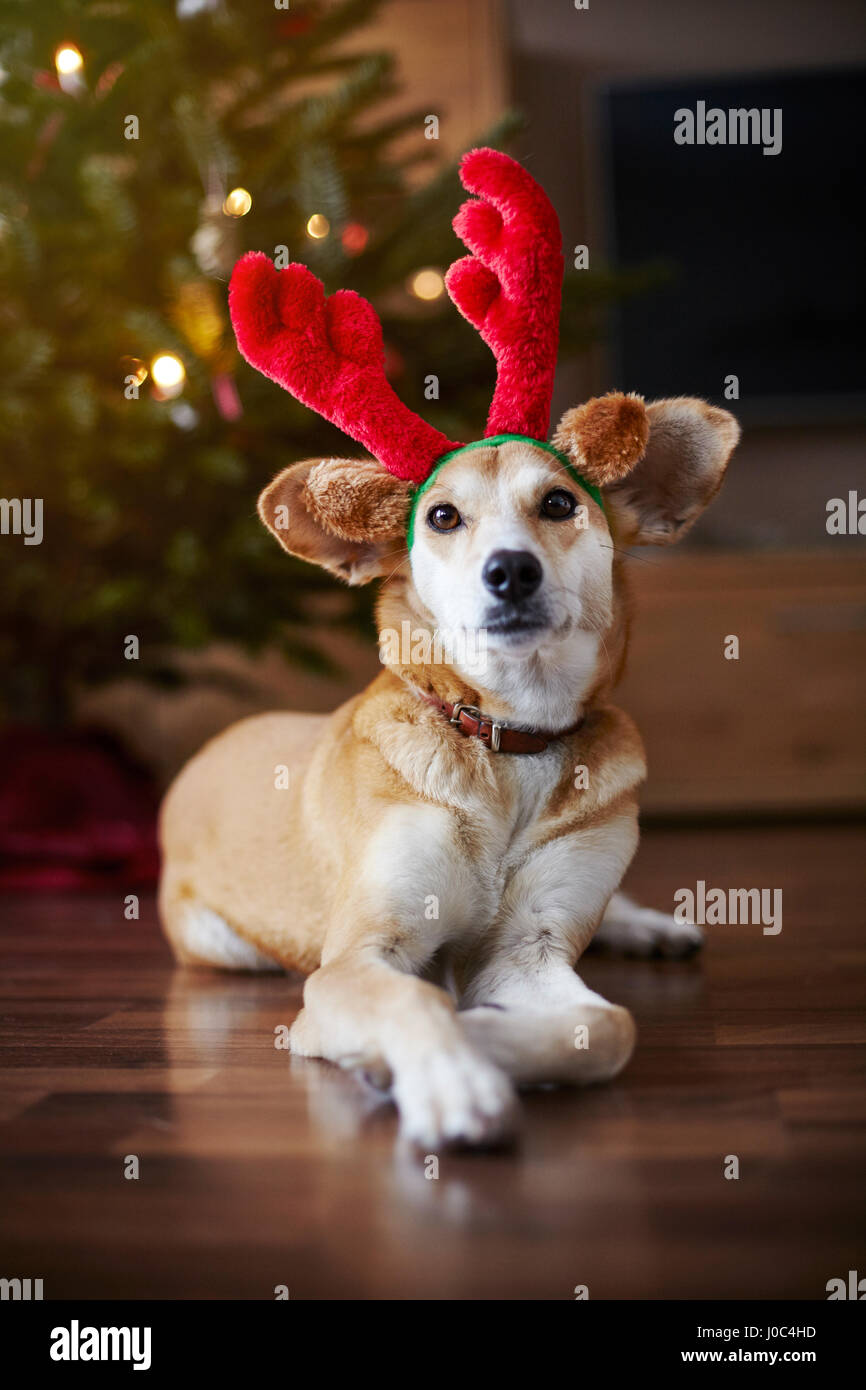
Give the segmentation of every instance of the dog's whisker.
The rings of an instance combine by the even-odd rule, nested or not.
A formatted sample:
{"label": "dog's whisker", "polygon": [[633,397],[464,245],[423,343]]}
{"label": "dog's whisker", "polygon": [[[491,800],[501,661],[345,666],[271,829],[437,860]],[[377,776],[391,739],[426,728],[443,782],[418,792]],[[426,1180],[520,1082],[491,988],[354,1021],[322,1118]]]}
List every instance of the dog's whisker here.
{"label": "dog's whisker", "polygon": [[659,560],[655,560],[646,556],[636,554],[633,552],[615,545],[607,546],[602,543],[600,548],[611,550],[620,558],[634,560],[638,560],[644,563],[657,565],[665,562]]}

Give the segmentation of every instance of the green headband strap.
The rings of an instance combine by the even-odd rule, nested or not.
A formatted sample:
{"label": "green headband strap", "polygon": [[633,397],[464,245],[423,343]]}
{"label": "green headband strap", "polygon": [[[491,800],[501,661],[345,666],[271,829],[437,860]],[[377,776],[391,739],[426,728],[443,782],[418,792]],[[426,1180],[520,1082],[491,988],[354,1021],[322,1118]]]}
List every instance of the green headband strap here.
{"label": "green headband strap", "polygon": [[604,505],[600,489],[587,481],[575,468],[568,457],[549,443],[518,434],[507,433],[472,442],[449,451],[437,459],[431,472],[425,481],[419,485],[414,494],[410,510],[407,531],[408,546],[410,550],[413,543],[416,513],[420,499],[434,482],[441,468],[458,454],[483,447],[494,446],[512,441],[527,443],[558,458],[575,483],[589,495],[604,512]]}

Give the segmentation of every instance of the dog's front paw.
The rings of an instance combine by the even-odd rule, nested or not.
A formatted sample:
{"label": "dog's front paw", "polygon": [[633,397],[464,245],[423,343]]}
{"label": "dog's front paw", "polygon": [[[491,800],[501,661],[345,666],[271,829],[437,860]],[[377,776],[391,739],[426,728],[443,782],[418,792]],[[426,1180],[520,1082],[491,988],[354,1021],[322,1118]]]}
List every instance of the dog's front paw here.
{"label": "dog's front paw", "polygon": [[604,949],[630,956],[647,957],[658,956],[669,959],[685,958],[700,950],[704,940],[703,928],[694,924],[677,922],[673,916],[652,909],[634,907],[625,915],[604,919],[594,939],[594,944]]}
{"label": "dog's front paw", "polygon": [[303,1057],[322,1057],[324,1054],[321,1047],[318,1031],[314,1025],[307,1009],[301,1008],[289,1030],[289,1049],[293,1055]]}
{"label": "dog's front paw", "polygon": [[414,1145],[427,1150],[462,1145],[492,1146],[506,1141],[515,1135],[518,1116],[516,1096],[510,1081],[502,1071],[468,1046],[445,1050],[436,1050],[421,1058],[399,1065],[394,1078],[393,1097],[399,1110],[401,1134]]}

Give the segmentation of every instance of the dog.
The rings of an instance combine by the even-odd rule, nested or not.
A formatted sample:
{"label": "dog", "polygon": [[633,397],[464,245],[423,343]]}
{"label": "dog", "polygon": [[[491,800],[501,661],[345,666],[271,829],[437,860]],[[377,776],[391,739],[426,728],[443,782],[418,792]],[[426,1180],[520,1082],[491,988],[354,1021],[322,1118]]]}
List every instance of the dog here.
{"label": "dog", "polygon": [[[248,718],[212,740],[181,772],[162,805],[160,915],[178,962],[233,970],[288,969],[306,974],[303,1007],[289,1033],[292,1052],[358,1070],[394,1096],[405,1138],[423,1148],[498,1143],[515,1131],[517,1088],[543,1083],[582,1084],[609,1080],[624,1068],[636,1043],[632,1015],[586,987],[575,968],[592,939],[635,954],[685,955],[701,943],[699,928],[637,906],[618,891],[638,843],[638,788],[646,773],[642,743],[633,722],[610,702],[626,653],[630,610],[623,562],[628,547],[679,540],[717,493],[740,430],[730,413],[693,398],[645,402],[616,392],[565,412],[550,443],[544,437],[552,376],[550,330],[514,308],[556,234],[529,176],[504,155],[476,150],[464,162],[464,183],[482,196],[455,223],[474,253],[448,281],[452,296],[494,347],[500,375],[486,437],[467,446],[425,435],[416,416],[385,429],[383,381],[364,378],[359,389],[376,397],[376,458],[307,460],[282,470],[259,497],[260,518],[286,550],[354,585],[382,580],[376,610],[383,670],[367,689],[328,717],[279,712]],[[242,352],[325,414],[309,355],[339,379],[340,405],[381,350],[365,301],[328,299],[304,266],[277,273],[265,258],[251,258],[234,272],[232,314]],[[509,362],[508,346],[531,319],[546,381],[522,415],[513,414],[528,344]],[[516,208],[534,235],[501,251]],[[550,305],[551,253],[542,302]],[[364,439],[353,397],[353,434]],[[293,356],[304,324],[304,354]]]}

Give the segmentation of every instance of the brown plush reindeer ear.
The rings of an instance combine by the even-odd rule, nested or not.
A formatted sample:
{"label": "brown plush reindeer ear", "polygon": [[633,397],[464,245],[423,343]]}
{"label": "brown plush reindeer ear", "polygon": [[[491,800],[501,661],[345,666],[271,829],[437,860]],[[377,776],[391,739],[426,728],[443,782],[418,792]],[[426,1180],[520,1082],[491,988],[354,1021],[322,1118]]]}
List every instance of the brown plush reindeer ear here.
{"label": "brown plush reindeer ear", "polygon": [[258,501],[258,515],[288,553],[322,566],[351,585],[361,585],[394,569],[405,546],[405,529],[410,487],[373,460],[311,459],[284,469],[262,493]]}
{"label": "brown plush reindeer ear", "polygon": [[649,437],[650,428],[645,405],[641,397],[613,392],[571,409],[564,414],[553,437],[553,445],[572,460],[577,471],[591,483],[600,488],[606,487],[625,477],[643,456]]}
{"label": "brown plush reindeer ear", "polygon": [[324,526],[342,539],[361,542],[370,542],[397,536],[406,530],[409,499],[408,485],[373,460],[348,461],[340,459],[323,459],[313,467],[307,477],[304,494],[307,507]]}
{"label": "brown plush reindeer ear", "polygon": [[675,398],[651,403],[647,408],[650,434],[646,450],[631,471],[604,490],[605,508],[615,540],[625,545],[668,545],[680,539],[715,496],[722,484],[728,461],[740,437],[740,428],[732,414],[694,398]]}

